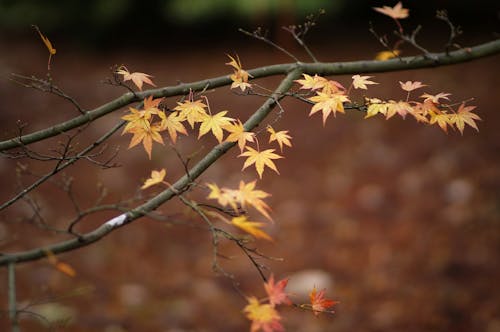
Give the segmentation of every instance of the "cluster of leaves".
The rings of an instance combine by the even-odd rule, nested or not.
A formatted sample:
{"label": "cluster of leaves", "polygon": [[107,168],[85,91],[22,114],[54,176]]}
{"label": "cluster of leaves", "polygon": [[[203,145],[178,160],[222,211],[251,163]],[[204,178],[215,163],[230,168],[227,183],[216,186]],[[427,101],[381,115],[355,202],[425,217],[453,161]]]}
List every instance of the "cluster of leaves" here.
{"label": "cluster of leaves", "polygon": [[[269,279],[264,285],[267,297],[260,299],[253,296],[247,298],[248,303],[243,310],[247,318],[252,322],[250,332],[256,332],[261,330],[265,332],[284,331],[284,327],[281,323],[282,318],[277,309],[278,305],[287,305],[289,306],[293,304],[285,290],[288,283],[288,279],[283,279],[275,283],[272,273]],[[321,313],[334,313],[329,309],[339,302],[325,298],[325,289],[318,292],[314,286],[309,295],[310,303],[295,305],[301,309],[311,310],[316,317]]]}
{"label": "cluster of leaves", "polygon": [[[457,109],[453,108],[457,105],[441,102],[449,99],[450,93],[441,92],[434,95],[425,93],[420,96],[421,101],[410,100],[410,95],[412,91],[428,86],[418,81],[403,82],[399,81],[401,89],[407,92],[405,100],[381,100],[377,98],[370,98],[366,97],[362,105],[357,105],[356,108],[366,110],[366,119],[381,113],[387,120],[397,114],[404,119],[410,113],[417,121],[429,124],[437,124],[446,133],[448,128],[457,129],[462,135],[466,124],[478,131],[475,121],[481,120],[479,116],[472,112],[476,106],[466,106],[466,102],[461,102]],[[341,83],[316,75],[312,76],[303,73],[304,78],[296,81],[301,85],[301,89],[307,89],[316,95],[307,99],[314,103],[309,115],[322,111],[324,125],[330,114],[345,113],[344,103],[350,102],[349,95],[351,88],[367,90],[369,85],[379,84],[370,80],[372,76],[353,75],[351,86],[346,90]]]}
{"label": "cluster of leaves", "polygon": [[[130,113],[121,118],[128,122],[122,134],[129,133],[133,135],[128,148],[134,147],[142,142],[143,146],[149,157],[151,159],[153,141],[164,144],[161,133],[167,130],[171,142],[175,145],[178,134],[188,135],[184,122],[188,123],[191,129],[195,129],[195,125],[199,124],[198,133],[198,139],[210,132],[216,139],[218,143],[227,142],[237,142],[241,152],[240,157],[247,157],[242,169],[254,165],[259,176],[261,179],[266,166],[279,174],[278,169],[272,160],[284,158],[275,153],[275,149],[260,150],[257,138],[254,133],[246,131],[240,119],[236,119],[226,116],[229,111],[223,111],[213,114],[210,110],[207,96],[203,96],[196,100],[191,92],[186,100],[177,102],[177,106],[167,115],[164,110],[158,106],[163,103],[163,98],[153,99],[151,97],[144,99],[143,109],[139,110],[130,106]],[[235,68],[235,72],[231,77],[233,81],[232,88],[239,88],[244,90],[252,86],[248,82],[248,73],[242,69],[240,61],[230,57],[232,61],[227,64]],[[277,131],[268,125],[269,143],[276,142],[282,151],[284,146],[291,146],[291,137],[287,131]],[[150,75],[142,73],[130,73],[122,68],[116,72],[124,76],[124,80],[131,79],[140,90],[144,82],[153,85],[154,83],[149,79]],[[255,147],[247,146],[248,143],[256,143]],[[228,134],[224,140],[224,131]]]}

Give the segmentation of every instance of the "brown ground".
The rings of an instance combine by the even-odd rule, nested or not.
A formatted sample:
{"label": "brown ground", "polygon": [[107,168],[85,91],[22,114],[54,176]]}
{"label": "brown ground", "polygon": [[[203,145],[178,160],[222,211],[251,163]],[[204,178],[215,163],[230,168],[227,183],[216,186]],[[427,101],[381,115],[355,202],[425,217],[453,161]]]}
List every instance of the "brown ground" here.
{"label": "brown ground", "polygon": [[[255,242],[261,251],[284,261],[262,260],[279,278],[289,276],[297,292],[304,287],[299,281],[300,272],[312,276],[305,287],[327,285],[327,295],[340,302],[334,316],[313,317],[312,313],[283,308],[284,324],[289,331],[500,331],[500,293],[497,283],[500,276],[500,199],[499,117],[496,94],[499,86],[498,56],[452,67],[375,75],[380,85],[370,90],[373,95],[402,99],[398,81],[419,80],[429,84],[428,93],[451,92],[457,102],[472,97],[482,119],[479,134],[468,128],[462,138],[456,131],[446,135],[438,129],[407,120],[362,119],[362,114],[352,113],[331,118],[324,129],[319,116],[307,117],[307,106],[293,102],[284,102],[285,115],[274,127],[291,130],[294,148],[285,150],[285,159],[277,162],[281,176],[266,171],[258,186],[274,195],[269,200],[276,223],[269,231],[276,240],[274,244]],[[186,212],[177,202],[168,203],[160,211],[180,224],[141,220],[117,231],[96,244],[59,257],[77,270],[77,277],[70,278],[53,269],[45,260],[17,267],[19,302],[30,311],[36,311],[49,317],[68,310],[74,320],[63,331],[242,331],[250,326],[240,311],[246,302],[231,286],[231,281],[211,272],[212,249],[209,233],[198,227],[202,221],[177,212]],[[125,51],[98,54],[60,48],[53,64],[55,82],[89,109],[122,94],[120,89],[101,85],[111,65],[125,63],[132,69],[154,74],[158,86],[196,80],[227,73],[225,52],[237,52],[247,68],[288,60],[262,46],[255,44],[233,47],[223,45],[197,52],[186,46],[174,52],[146,53]],[[117,160],[123,167],[104,171],[84,162],[68,170],[65,175],[75,177],[76,199],[83,208],[92,206],[98,194],[97,183],[105,185],[110,194],[105,203],[130,198],[152,169],[166,167],[171,182],[183,172],[171,148],[155,146],[152,162],[140,148],[126,150],[128,137],[115,136],[109,143],[110,151],[121,146]],[[22,88],[2,79],[0,86],[2,139],[15,135],[15,120],[28,123],[26,133],[77,115],[73,109],[56,98]],[[19,203],[2,213],[0,223],[1,253],[35,248],[67,237],[44,232],[24,220],[33,214],[26,203]],[[1,76],[11,73],[43,75],[46,54],[36,46],[16,44],[0,58]],[[248,295],[264,296],[261,280],[250,262],[230,243],[222,243],[220,251],[229,258],[219,261],[240,283],[240,289]],[[55,184],[46,184],[34,196],[43,208],[42,213],[48,225],[63,227],[74,213],[68,199]],[[233,150],[201,178],[225,186],[236,186],[240,178],[251,180],[256,176],[252,170],[240,173],[242,161]],[[237,97],[225,89],[209,95],[213,111],[227,109],[244,120],[263,100],[258,97]],[[377,47],[373,42],[360,51],[359,43],[318,51],[321,60],[360,59],[372,55]],[[15,161],[1,159],[2,202],[15,192]],[[82,143],[103,134],[124,113],[120,111],[88,128]],[[103,213],[81,222],[78,231],[89,230],[116,213]],[[23,331],[45,330],[33,315],[21,315]],[[179,146],[185,156],[198,149],[194,139],[184,137]],[[50,169],[21,159],[37,174]],[[0,287],[2,306],[7,306],[7,287]],[[7,315],[1,315],[0,330],[8,329]],[[7,285],[6,270],[1,269],[0,284]],[[262,85],[273,88],[274,79],[261,81]],[[207,138],[203,152],[215,143]],[[34,179],[24,175],[24,185]],[[347,77],[338,77],[340,82],[349,83]],[[47,146],[37,146],[38,151],[47,151]],[[194,196],[202,200],[204,193]]]}

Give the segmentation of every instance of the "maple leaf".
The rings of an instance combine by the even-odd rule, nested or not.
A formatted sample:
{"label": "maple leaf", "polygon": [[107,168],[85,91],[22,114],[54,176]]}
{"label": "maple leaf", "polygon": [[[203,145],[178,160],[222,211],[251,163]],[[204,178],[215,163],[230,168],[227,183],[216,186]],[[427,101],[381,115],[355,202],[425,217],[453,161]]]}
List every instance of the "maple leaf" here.
{"label": "maple leaf", "polygon": [[153,99],[153,96],[148,96],[150,97],[146,97],[143,102],[143,106],[144,110],[147,110],[151,109],[151,111],[149,112],[155,113],[159,111],[158,107],[161,102],[164,98],[159,98]]}
{"label": "maple leaf", "polygon": [[161,122],[161,129],[164,130],[166,129],[168,132],[171,140],[175,145],[177,137],[177,133],[182,133],[180,134],[188,135],[186,129],[182,123],[182,119],[179,114],[176,112],[175,113],[171,113],[169,116],[164,118]]}
{"label": "maple leaf", "polygon": [[243,166],[242,170],[255,163],[255,167],[260,178],[262,179],[262,175],[265,167],[266,166],[273,170],[279,175],[279,172],[276,167],[276,166],[272,160],[277,159],[283,158],[283,157],[274,153],[275,149],[269,149],[262,151],[256,150],[250,147],[246,147],[246,151],[240,154],[238,157],[248,157],[245,162]]}
{"label": "maple leaf", "polygon": [[375,60],[382,61],[388,60],[394,58],[398,56],[402,53],[400,50],[394,49],[396,50],[388,51],[384,51],[378,52],[375,56]]}
{"label": "maple leaf", "polygon": [[198,139],[210,131],[211,131],[219,143],[221,143],[223,139],[223,127],[230,125],[233,120],[232,118],[226,117],[227,111],[222,111],[214,115],[209,115],[205,116],[200,126]]}
{"label": "maple leaf", "polygon": [[448,96],[452,94],[448,93],[438,93],[437,95],[433,95],[425,93],[420,96],[422,98],[424,98],[424,102],[431,101],[436,104],[439,104],[440,100],[440,99],[444,99],[449,100]]}
{"label": "maple leaf", "polygon": [[425,113],[422,113],[430,116],[429,124],[433,124],[437,123],[442,130],[447,133],[447,129],[448,125],[453,126],[452,120],[449,114],[445,111],[440,110],[436,104],[431,101],[425,101],[421,106],[421,111]]}
{"label": "maple leaf", "polygon": [[268,219],[272,221],[272,219],[269,214],[270,208],[262,199],[271,196],[267,192],[260,190],[255,190],[256,181],[245,183],[244,181],[240,181],[239,186],[239,190],[234,192],[235,196],[239,201],[239,202],[242,207],[246,207],[247,204],[253,207]]}
{"label": "maple leaf", "polygon": [[313,90],[322,89],[326,84],[327,79],[323,77],[317,75],[311,76],[307,74],[303,74],[304,79],[299,79],[294,81],[302,85],[300,89],[308,89]]}
{"label": "maple leaf", "polygon": [[374,116],[380,113],[386,116],[388,108],[388,104],[376,98],[370,98],[372,99],[367,99],[368,105],[366,114],[364,118],[366,119]]}
{"label": "maple leaf", "polygon": [[146,180],[141,188],[141,189],[145,189],[152,186],[157,184],[162,183],[166,175],[166,170],[164,169],[159,170],[161,171],[152,170],[150,178],[149,178]]}
{"label": "maple leaf", "polygon": [[240,148],[240,152],[243,152],[245,146],[247,142],[254,142],[255,135],[253,132],[249,132],[245,131],[243,125],[238,118],[237,122],[229,123],[224,129],[229,132],[229,134],[225,141],[228,142],[238,142],[238,147]]}
{"label": "maple leaf", "polygon": [[328,299],[326,299],[324,293],[325,293],[325,289],[322,290],[318,292],[317,291],[315,286],[310,293],[309,295],[311,304],[311,307],[315,316],[317,316],[322,312],[332,312],[327,310],[329,308],[337,304],[339,302]]}
{"label": "maple leaf", "polygon": [[290,141],[293,138],[288,134],[288,130],[280,131],[276,132],[269,124],[267,128],[268,133],[270,133],[269,143],[275,141],[279,144],[281,153],[283,150],[283,145],[285,145],[291,147],[292,145]]}
{"label": "maple leaf", "polygon": [[128,121],[127,125],[123,128],[122,135],[128,132],[131,132],[133,128],[137,127],[141,127],[146,129],[149,128],[150,124],[151,113],[144,112],[143,110],[138,110],[132,107],[129,108],[130,112],[130,113],[126,115],[121,117],[123,120]]}
{"label": "maple leaf", "polygon": [[408,17],[409,15],[409,10],[405,8],[402,7],[402,3],[398,2],[394,7],[385,6],[381,7],[373,7],[374,10],[390,17],[396,20],[399,19],[403,19]]}
{"label": "maple leaf", "polygon": [[50,65],[52,56],[56,54],[56,50],[52,45],[52,44],[48,38],[42,34],[38,26],[34,25],[31,26],[37,31],[39,35],[49,52],[49,56],[47,66],[48,64],[47,68],[50,72]]}
{"label": "maple leaf", "polygon": [[281,304],[291,305],[292,303],[288,296],[284,291],[284,290],[288,283],[288,279],[283,279],[275,283],[273,274],[272,273],[267,283],[264,283],[264,287],[268,296],[271,306],[275,306]]}
{"label": "maple leaf", "polygon": [[231,55],[226,55],[232,60],[229,62],[225,64],[231,66],[234,68],[234,74],[230,76],[230,77],[233,82],[231,86],[231,88],[235,88],[239,87],[242,91],[244,91],[248,88],[252,88],[250,83],[248,83],[249,73],[243,69],[242,68],[240,60],[238,56],[237,57],[236,55],[237,59],[234,59]]}
{"label": "maple leaf", "polygon": [[261,304],[257,298],[253,297],[247,298],[248,304],[243,310],[247,318],[252,321],[250,332],[257,332],[261,330],[265,332],[280,332],[284,331],[284,328],[280,322],[281,318],[279,314],[273,306],[269,304]]}
{"label": "maple leaf", "polygon": [[129,149],[135,146],[141,142],[143,143],[143,146],[148,155],[149,159],[151,159],[152,147],[152,142],[155,141],[159,143],[164,144],[163,140],[159,132],[161,132],[161,126],[158,124],[153,125],[149,125],[149,121],[147,126],[137,126],[130,129],[129,132],[133,133],[133,136],[129,145]]}
{"label": "maple leaf", "polygon": [[390,119],[393,115],[398,114],[404,119],[406,116],[406,114],[410,113],[412,109],[412,106],[407,102],[402,101],[394,102],[395,101],[390,101],[387,111],[386,115],[386,119]]}
{"label": "maple leaf", "polygon": [[123,75],[123,80],[125,81],[132,80],[132,82],[136,85],[138,89],[142,91],[142,87],[144,83],[157,87],[156,86],[151,80],[152,79],[148,78],[153,76],[143,73],[139,72],[135,72],[131,73],[128,70],[125,66],[121,66],[115,73]]}
{"label": "maple leaf", "polygon": [[207,198],[210,199],[216,199],[220,205],[224,206],[230,205],[234,211],[238,211],[238,206],[239,200],[234,190],[230,190],[226,188],[220,188],[215,184],[206,183],[207,187],[211,190]]}
{"label": "maple leaf", "polygon": [[62,262],[60,262],[56,255],[51,251],[47,249],[48,250],[43,250],[46,255],[48,259],[49,264],[50,264],[55,267],[55,269],[62,273],[68,275],[66,276],[74,277],[76,276],[76,272],[74,268],[70,265],[66,263]]}
{"label": "maple leaf", "polygon": [[189,100],[182,102],[178,102],[176,107],[173,109],[181,112],[179,114],[182,121],[187,120],[191,127],[193,129],[196,122],[202,122],[208,115],[205,110],[207,107],[207,105],[203,103],[201,99],[194,101]]}
{"label": "maple leaf", "polygon": [[428,85],[422,84],[422,82],[417,81],[411,82],[413,81],[407,81],[403,83],[404,82],[399,81],[400,85],[402,89],[408,92],[421,88]]}
{"label": "maple leaf", "polygon": [[323,126],[324,126],[329,115],[333,113],[334,117],[336,114],[336,112],[345,113],[343,105],[343,102],[350,100],[346,95],[342,94],[334,94],[322,92],[317,92],[317,95],[309,98],[307,98],[315,103],[310,112],[309,116],[319,111],[322,111],[323,119]]}
{"label": "maple leaf", "polygon": [[367,90],[367,85],[375,84],[379,84],[379,83],[368,80],[368,79],[374,77],[372,76],[366,76],[354,75],[353,77],[352,75],[353,83],[352,82],[353,86],[356,89],[363,89]]}
{"label": "maple leaf", "polygon": [[255,238],[259,238],[267,240],[272,241],[272,238],[266,233],[260,229],[258,229],[262,227],[266,224],[262,222],[250,221],[249,221],[245,215],[244,215],[237,217],[233,217],[231,223],[235,226],[254,236]]}
{"label": "maple leaf", "polygon": [[465,124],[466,124],[475,129],[479,131],[475,120],[481,120],[480,116],[470,111],[475,110],[476,106],[465,106],[465,103],[462,103],[456,113],[450,115],[450,121],[455,124],[455,125],[462,135],[464,130]]}

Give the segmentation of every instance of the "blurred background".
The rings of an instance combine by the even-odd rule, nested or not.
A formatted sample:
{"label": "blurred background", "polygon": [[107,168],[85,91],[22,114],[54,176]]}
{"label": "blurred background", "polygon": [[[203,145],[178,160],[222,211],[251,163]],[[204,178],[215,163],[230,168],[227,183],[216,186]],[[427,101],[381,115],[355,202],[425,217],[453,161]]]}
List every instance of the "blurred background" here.
{"label": "blurred background", "polygon": [[[287,331],[500,331],[500,292],[496,283],[500,276],[500,149],[499,116],[496,96],[500,85],[498,56],[448,67],[374,75],[379,85],[370,87],[369,96],[395,99],[406,98],[397,81],[418,80],[430,85],[414,94],[449,92],[455,102],[472,99],[482,120],[479,134],[468,127],[463,136],[456,132],[444,133],[436,127],[421,125],[412,120],[374,118],[363,121],[363,114],[352,112],[329,119],[324,129],[319,116],[308,117],[308,106],[292,100],[283,101],[284,115],[272,126],[291,133],[294,147],[284,151],[285,159],[277,161],[281,176],[266,171],[257,187],[273,194],[268,200],[276,223],[267,228],[275,243],[254,242],[261,252],[283,260],[261,259],[277,278],[289,277],[294,301],[302,302],[304,289],[327,287],[327,297],[340,301],[335,314],[315,318],[311,313],[288,308],[281,309]],[[16,136],[20,122],[24,132],[32,132],[79,115],[69,103],[57,97],[21,87],[10,80],[11,73],[45,78],[48,53],[31,25],[36,23],[57,49],[51,72],[54,83],[90,110],[121,95],[126,90],[104,84],[112,66],[124,64],[132,71],[151,73],[158,87],[228,74],[226,54],[238,54],[245,69],[292,61],[284,54],[237,31],[239,27],[251,31],[259,26],[268,31],[268,37],[293,52],[300,60],[309,61],[305,53],[281,27],[302,23],[306,15],[326,10],[305,40],[320,61],[345,61],[371,59],[383,48],[368,30],[370,21],[378,32],[392,37],[393,20],[373,11],[370,7],[396,4],[388,1],[258,0],[70,1],[0,0],[0,140]],[[211,237],[200,220],[174,199],[160,208],[166,221],[143,219],[117,231],[95,244],[59,257],[77,271],[74,278],[62,274],[44,260],[17,266],[19,303],[28,312],[20,316],[23,331],[46,331],[50,321],[57,331],[246,331],[250,325],[241,312],[246,302],[230,280],[213,273]],[[127,150],[130,137],[117,134],[110,139],[102,159],[117,153],[118,168],[101,169],[85,161],[77,163],[22,201],[0,212],[0,252],[7,253],[35,248],[69,238],[48,230],[47,226],[64,230],[75,215],[75,201],[80,209],[92,208],[104,189],[108,193],[101,203],[112,204],[136,197],[134,205],[159,191],[153,187],[138,197],[137,190],[153,169],[166,168],[170,183],[183,174],[183,167],[171,147],[155,145],[151,161],[140,147]],[[446,24],[434,18],[436,9],[447,9],[450,17],[465,32],[457,41],[463,48],[498,38],[499,8],[497,1],[404,1],[411,17],[401,22],[409,32],[421,23],[420,43],[434,52],[442,51],[449,35]],[[252,264],[233,243],[221,242],[219,264],[238,281],[241,293],[264,297],[262,282]],[[1,157],[1,202],[55,166],[51,163]],[[202,175],[201,182],[215,182],[221,186],[236,187],[241,179],[249,182],[257,177],[253,170],[241,171],[242,161],[233,150]],[[227,88],[207,92],[212,111],[229,110],[231,115],[245,120],[263,101],[262,97],[236,95]],[[79,135],[79,149],[109,130],[127,110],[123,109],[94,122]],[[193,135],[181,138],[176,147],[185,156],[195,153],[193,163],[216,143],[207,137],[200,144]],[[117,212],[103,211],[82,220],[75,229],[81,232],[92,230]],[[0,269],[0,297],[2,310],[7,308],[7,272]],[[31,146],[39,153],[49,153],[65,137],[57,137],[46,143]],[[258,79],[257,84],[273,90],[281,77]],[[205,203],[207,193],[200,188],[189,197]],[[72,201],[61,183],[72,177]],[[0,330],[8,330],[7,314],[1,313]],[[349,86],[350,75],[333,78]],[[403,55],[417,54],[411,47],[403,47]],[[173,107],[178,99],[169,98],[166,105]]]}

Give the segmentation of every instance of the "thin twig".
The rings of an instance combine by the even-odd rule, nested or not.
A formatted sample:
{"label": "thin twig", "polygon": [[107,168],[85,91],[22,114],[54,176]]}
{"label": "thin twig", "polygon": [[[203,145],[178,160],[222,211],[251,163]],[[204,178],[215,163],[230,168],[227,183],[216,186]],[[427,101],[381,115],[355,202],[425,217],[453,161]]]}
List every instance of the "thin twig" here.
{"label": "thin twig", "polygon": [[31,191],[36,188],[57,173],[76,162],[78,160],[83,156],[84,156],[109,138],[125,124],[125,121],[122,121],[119,123],[104,135],[96,141],[92,143],[73,158],[59,165],[17,194],[13,197],[7,201],[0,205],[0,211],[11,205],[18,200]]}
{"label": "thin twig", "polygon": [[273,42],[265,36],[263,35],[262,34],[261,28],[258,28],[252,33],[241,28],[237,30],[244,34],[257,39],[271,46],[284,53],[291,58],[296,62],[299,62],[299,59],[292,54],[292,53],[280,46]]}
{"label": "thin twig", "polygon": [[48,80],[42,79],[32,76],[30,77],[14,73],[12,73],[10,80],[18,84],[27,88],[32,88],[44,92],[48,92],[52,94],[56,95],[70,102],[81,114],[85,114],[86,112],[76,100],[72,97],[65,93],[62,89],[57,86],[53,85],[52,80]]}
{"label": "thin twig", "polygon": [[8,265],[8,287],[9,309],[9,316],[11,324],[11,332],[18,332],[20,331],[19,327],[17,306],[16,289],[15,262],[10,262]]}

